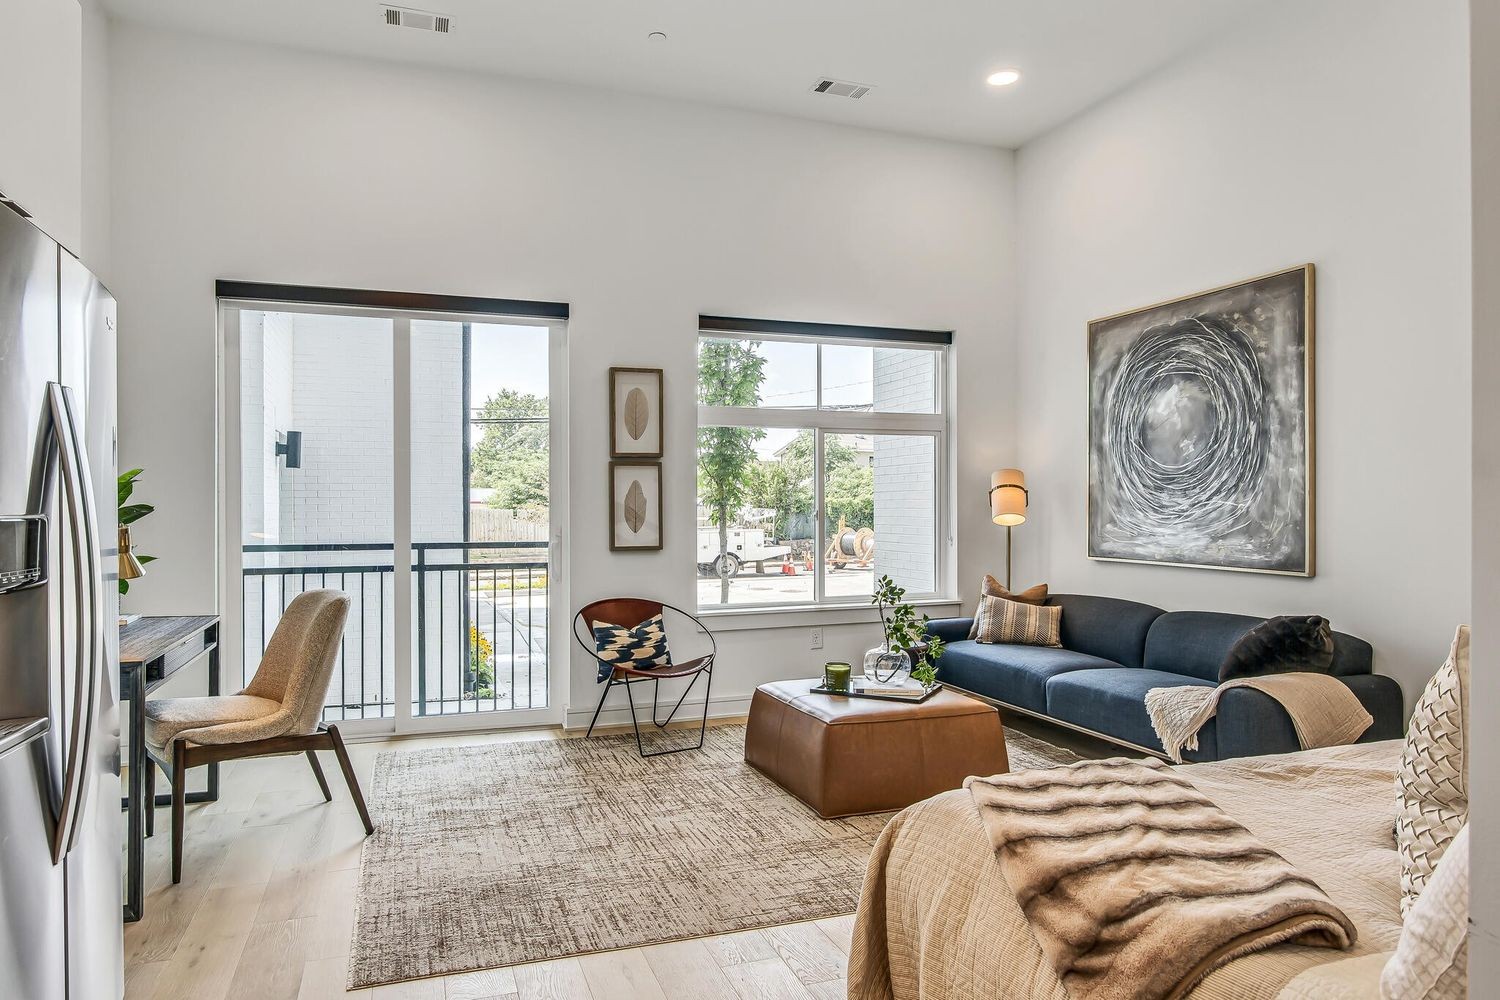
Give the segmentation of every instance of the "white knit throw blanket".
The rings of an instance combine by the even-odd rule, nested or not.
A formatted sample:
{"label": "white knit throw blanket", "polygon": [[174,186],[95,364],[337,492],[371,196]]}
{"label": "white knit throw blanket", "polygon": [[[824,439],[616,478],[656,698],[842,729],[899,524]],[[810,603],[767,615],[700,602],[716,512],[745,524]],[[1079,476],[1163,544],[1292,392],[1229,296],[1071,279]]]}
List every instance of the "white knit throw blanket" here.
{"label": "white knit throw blanket", "polygon": [[1214,687],[1192,686],[1149,689],[1144,700],[1153,727],[1171,761],[1182,763],[1182,751],[1198,749],[1198,732],[1216,714],[1222,693],[1233,687],[1250,687],[1261,691],[1278,701],[1290,715],[1302,750],[1354,743],[1373,723],[1373,719],[1348,687],[1331,675],[1295,672],[1231,680]]}

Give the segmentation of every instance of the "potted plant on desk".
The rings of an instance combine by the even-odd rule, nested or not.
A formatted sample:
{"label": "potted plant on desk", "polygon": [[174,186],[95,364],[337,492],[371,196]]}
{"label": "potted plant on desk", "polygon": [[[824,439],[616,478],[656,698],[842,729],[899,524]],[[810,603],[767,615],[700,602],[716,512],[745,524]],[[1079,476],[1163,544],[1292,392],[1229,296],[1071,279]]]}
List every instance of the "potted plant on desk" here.
{"label": "potted plant on desk", "polygon": [[143,503],[130,503],[136,479],[144,472],[140,467],[119,474],[117,478],[117,506],[119,566],[118,579],[119,592],[122,596],[129,591],[129,581],[144,575],[143,564],[155,560],[155,556],[143,555],[138,556],[133,553],[129,525],[154,512],[154,505]]}

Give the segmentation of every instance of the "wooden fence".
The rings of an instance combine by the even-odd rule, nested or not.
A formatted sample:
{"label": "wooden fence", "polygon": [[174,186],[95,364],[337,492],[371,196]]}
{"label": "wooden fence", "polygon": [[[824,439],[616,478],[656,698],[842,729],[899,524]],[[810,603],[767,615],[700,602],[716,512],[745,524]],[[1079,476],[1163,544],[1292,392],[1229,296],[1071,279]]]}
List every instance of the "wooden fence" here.
{"label": "wooden fence", "polygon": [[470,505],[470,541],[483,542],[534,541],[544,543],[548,541],[548,519],[546,511],[491,508],[480,505]]}

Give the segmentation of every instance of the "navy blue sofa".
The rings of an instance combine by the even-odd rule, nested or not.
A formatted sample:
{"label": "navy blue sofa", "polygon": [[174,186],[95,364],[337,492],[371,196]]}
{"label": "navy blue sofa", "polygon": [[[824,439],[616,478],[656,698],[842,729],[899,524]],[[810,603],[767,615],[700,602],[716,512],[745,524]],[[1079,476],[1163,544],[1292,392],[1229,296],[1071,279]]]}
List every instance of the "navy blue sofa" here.
{"label": "navy blue sofa", "polygon": [[[1213,612],[1167,612],[1152,606],[1115,598],[1080,595],[1053,595],[1046,603],[1062,607],[1060,647],[978,643],[969,639],[970,617],[930,621],[928,631],[949,643],[938,665],[938,680],[1014,710],[1052,720],[1120,744],[1160,755],[1164,749],[1154,733],[1145,706],[1145,693],[1152,688],[1189,685],[1216,686],[1220,664],[1233,644],[1263,618]],[[1236,687],[1223,693],[1217,716],[1199,732],[1199,749],[1183,753],[1186,760],[1204,761],[1300,750],[1290,718],[1280,704],[1260,691]],[[1335,631],[1334,674],[1353,691],[1375,720],[1360,742],[1401,738],[1404,724],[1402,692],[1395,680],[1372,673],[1372,647],[1362,639]]]}

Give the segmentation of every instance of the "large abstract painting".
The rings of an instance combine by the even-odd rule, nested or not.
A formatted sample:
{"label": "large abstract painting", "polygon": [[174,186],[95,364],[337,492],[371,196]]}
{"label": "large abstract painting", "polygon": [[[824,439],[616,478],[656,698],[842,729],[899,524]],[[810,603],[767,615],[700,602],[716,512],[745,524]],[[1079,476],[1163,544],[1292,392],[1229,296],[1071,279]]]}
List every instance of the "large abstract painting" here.
{"label": "large abstract painting", "polygon": [[1309,576],[1313,575],[1313,268],[1311,264],[1089,323],[1088,332],[1090,389],[1088,555],[1094,558]]}

